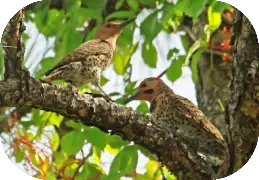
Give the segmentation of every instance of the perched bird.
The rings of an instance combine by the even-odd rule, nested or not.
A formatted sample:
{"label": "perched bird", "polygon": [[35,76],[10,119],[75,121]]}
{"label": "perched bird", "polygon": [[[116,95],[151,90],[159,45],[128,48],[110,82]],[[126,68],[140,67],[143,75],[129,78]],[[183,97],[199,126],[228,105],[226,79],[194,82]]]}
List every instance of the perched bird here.
{"label": "perched bird", "polygon": [[42,80],[49,83],[53,80],[64,80],[69,83],[76,87],[79,87],[85,83],[92,83],[107,97],[106,93],[103,91],[99,85],[100,83],[101,73],[110,66],[112,61],[113,53],[116,47],[116,41],[120,34],[123,29],[130,23],[136,19],[132,18],[120,24],[109,22],[101,26],[99,30],[95,33],[94,39],[86,42],[81,45],[70,54],[65,57],[55,66],[44,74],[47,76]]}
{"label": "perched bird", "polygon": [[152,120],[161,123],[164,127],[169,129],[172,134],[180,138],[185,145],[190,149],[194,150],[200,158],[204,160],[206,163],[215,165],[215,166],[219,167],[223,162],[226,157],[226,143],[223,138],[221,134],[203,114],[198,108],[197,106],[187,99],[176,94],[159,78],[146,78],[136,89],[136,93],[125,101],[125,104],[133,100],[145,100],[151,102],[150,109]]}

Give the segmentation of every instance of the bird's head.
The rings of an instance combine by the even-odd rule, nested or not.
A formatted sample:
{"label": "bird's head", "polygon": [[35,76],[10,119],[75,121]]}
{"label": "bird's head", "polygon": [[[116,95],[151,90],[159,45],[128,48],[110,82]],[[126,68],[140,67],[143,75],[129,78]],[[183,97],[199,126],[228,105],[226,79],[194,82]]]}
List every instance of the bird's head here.
{"label": "bird's head", "polygon": [[94,37],[94,39],[97,39],[104,40],[111,44],[115,50],[116,45],[116,41],[119,36],[121,32],[129,23],[133,22],[136,18],[132,18],[119,24],[118,23],[108,22],[102,25],[100,28],[96,33]]}
{"label": "bird's head", "polygon": [[145,100],[151,102],[159,93],[163,87],[167,87],[163,81],[159,78],[150,77],[152,78],[148,78],[142,81],[139,86],[134,90],[136,90],[135,94],[130,97],[124,102],[125,104],[133,100]]}

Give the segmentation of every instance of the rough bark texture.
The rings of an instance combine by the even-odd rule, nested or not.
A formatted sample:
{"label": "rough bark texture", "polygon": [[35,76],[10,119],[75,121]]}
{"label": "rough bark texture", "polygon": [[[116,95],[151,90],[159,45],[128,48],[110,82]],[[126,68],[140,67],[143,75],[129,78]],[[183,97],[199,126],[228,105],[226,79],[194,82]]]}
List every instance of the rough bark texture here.
{"label": "rough bark texture", "polygon": [[199,75],[199,79],[196,84],[197,94],[197,98],[199,107],[203,112],[212,122],[220,131],[225,137],[226,133],[226,127],[225,114],[222,108],[220,103],[222,103],[223,109],[227,104],[230,93],[230,83],[232,75],[231,69],[232,65],[232,62],[227,62],[222,60],[222,57],[215,55],[212,56],[208,54],[203,54],[200,59],[198,66]]}
{"label": "rough bark texture", "polygon": [[231,82],[231,95],[226,110],[226,119],[228,124],[229,130],[230,151],[233,156],[231,160],[233,173],[239,169],[248,161],[255,149],[257,141],[257,129],[259,117],[259,46],[257,38],[254,28],[246,17],[240,12],[237,9],[234,14],[234,40],[233,67],[232,71],[233,75],[233,78]]}
{"label": "rough bark texture", "polygon": [[[221,56],[213,54],[208,53],[209,51],[202,54],[199,61],[197,69],[198,71],[198,81],[195,83],[196,87],[198,106],[211,122],[217,127],[224,137],[226,136],[226,126],[225,115],[224,111],[221,106],[225,107],[228,101],[230,93],[230,83],[232,76],[232,72],[231,70],[232,66],[232,62],[223,61]],[[197,39],[201,38],[204,34],[204,28],[208,21],[207,12],[202,13],[197,24],[194,24],[192,28],[193,33]],[[223,20],[221,26],[228,26]],[[215,36],[217,32],[215,32],[214,35]]]}
{"label": "rough bark texture", "polygon": [[[254,30],[250,22],[242,13],[235,9],[234,24],[233,31],[234,35],[232,38],[235,43],[231,44],[234,46],[233,59],[232,63],[230,62],[224,62],[221,57],[214,55],[211,62],[211,56],[207,54],[202,55],[198,65],[199,79],[196,84],[198,101],[199,107],[228,140],[231,157],[231,166],[229,170],[229,175],[241,168],[249,160],[255,148],[257,141],[257,132],[259,116],[258,99],[259,66],[258,41]],[[205,24],[201,22],[207,21],[206,14],[201,19],[200,23],[194,27],[194,32],[198,37],[202,31]],[[223,112],[218,101],[219,99],[225,109],[225,112]]]}
{"label": "rough bark texture", "polygon": [[[31,107],[59,113],[67,117],[79,120],[85,124],[97,126],[104,131],[111,130],[120,134],[125,138],[143,146],[158,156],[158,159],[172,171],[180,179],[210,179],[214,176],[213,172],[220,170],[220,166],[208,165],[200,155],[193,149],[188,146],[188,142],[184,144],[180,136],[173,135],[165,126],[161,125],[157,122],[151,121],[151,117],[137,113],[130,109],[123,106],[107,102],[102,98],[94,98],[90,95],[80,94],[75,90],[68,87],[56,86],[43,83],[40,81],[31,77],[26,69],[21,67],[24,51],[21,40],[22,19],[24,15],[23,10],[20,10],[9,23],[6,29],[3,37],[3,41],[8,46],[12,45],[17,47],[12,50],[5,47],[6,56],[5,57],[5,81],[0,81],[0,107]],[[227,162],[228,150],[223,149],[219,156],[223,161]],[[9,29],[8,27],[18,27],[14,29]]]}

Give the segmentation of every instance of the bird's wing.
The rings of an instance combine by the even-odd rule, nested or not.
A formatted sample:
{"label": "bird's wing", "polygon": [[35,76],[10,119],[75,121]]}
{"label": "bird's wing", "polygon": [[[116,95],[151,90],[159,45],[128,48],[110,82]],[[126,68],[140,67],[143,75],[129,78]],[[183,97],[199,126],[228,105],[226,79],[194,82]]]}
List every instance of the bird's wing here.
{"label": "bird's wing", "polygon": [[59,68],[72,62],[75,62],[85,60],[86,56],[90,55],[107,54],[111,53],[112,49],[111,45],[107,42],[102,40],[94,39],[95,40],[91,40],[84,43],[77,48],[71,53],[65,57],[57,64],[51,69],[45,73],[45,75],[49,75],[54,71]]}
{"label": "bird's wing", "polygon": [[178,107],[176,108],[183,113],[185,115],[186,119],[188,119],[192,121],[194,121],[195,125],[199,126],[200,129],[206,132],[211,132],[213,136],[217,138],[219,141],[223,142],[224,140],[221,134],[218,130],[205,116],[198,108],[197,106],[187,99],[183,97],[176,95],[178,97],[175,103],[177,103],[174,105]]}

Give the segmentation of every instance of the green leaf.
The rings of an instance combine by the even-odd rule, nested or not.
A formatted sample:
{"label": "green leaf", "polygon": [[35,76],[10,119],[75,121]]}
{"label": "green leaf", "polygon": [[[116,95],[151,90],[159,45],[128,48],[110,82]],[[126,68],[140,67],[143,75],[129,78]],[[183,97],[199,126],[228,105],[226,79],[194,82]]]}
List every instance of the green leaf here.
{"label": "green leaf", "polygon": [[142,113],[149,113],[149,108],[146,102],[145,101],[141,101],[140,105],[137,107],[136,111]]}
{"label": "green leaf", "polygon": [[146,7],[151,8],[156,8],[156,2],[158,1],[150,0],[139,0],[140,3],[143,3]]}
{"label": "green leaf", "polygon": [[117,135],[112,135],[107,136],[107,144],[108,144],[112,147],[110,148],[118,149],[125,145],[129,144],[129,142],[127,141],[123,141],[121,137]]}
{"label": "green leaf", "polygon": [[202,40],[199,40],[195,42],[190,48],[187,54],[185,61],[185,65],[188,65],[191,57],[192,57],[193,53],[198,49],[206,46],[206,42]]}
{"label": "green leaf", "polygon": [[111,19],[120,17],[118,18],[130,18],[135,17],[135,13],[133,11],[129,11],[123,10],[122,11],[118,11],[114,12],[106,17],[106,21],[109,21]]}
{"label": "green leaf", "polygon": [[35,22],[40,32],[46,36],[47,37],[53,36],[57,34],[57,31],[61,30],[57,27],[62,27],[63,25],[63,20],[65,20],[65,16],[64,11],[60,11],[55,9],[49,9],[47,8],[42,10],[37,13],[35,13]]}
{"label": "green leaf", "polygon": [[149,42],[145,41],[142,46],[142,56],[144,60],[145,64],[146,64],[150,67],[152,68],[156,68],[157,58],[158,60],[157,53],[156,49],[152,42]]}
{"label": "green leaf", "polygon": [[22,38],[23,42],[25,42],[30,38],[28,34],[24,33],[22,33]]}
{"label": "green leaf", "polygon": [[54,173],[50,172],[48,172],[44,177],[44,179],[49,180],[56,180],[56,177]]}
{"label": "green leaf", "polygon": [[139,10],[139,8],[138,1],[136,0],[127,0],[127,4],[131,7],[130,8],[134,10],[135,12]]}
{"label": "green leaf", "polygon": [[102,154],[102,150],[101,150],[98,148],[94,146],[92,146],[92,152],[93,150],[92,155],[93,159],[93,163],[98,164],[100,163],[100,159]]}
{"label": "green leaf", "polygon": [[176,14],[175,9],[175,5],[172,3],[165,3],[165,4],[162,9],[163,14],[161,20],[163,23],[164,24],[169,23],[167,22],[175,17],[175,12]]}
{"label": "green leaf", "polygon": [[67,153],[69,155],[75,154],[83,147],[85,140],[85,136],[84,132],[80,131],[81,130],[77,130],[68,133],[62,137],[61,142],[61,147],[62,151]]}
{"label": "green leaf", "polygon": [[26,134],[27,137],[29,141],[33,141],[33,140],[35,137],[36,136],[32,133],[27,131]]}
{"label": "green leaf", "polygon": [[213,12],[211,7],[209,7],[208,10],[208,19],[211,32],[212,34],[220,25],[222,20],[221,19],[221,13],[217,12]]}
{"label": "green leaf", "polygon": [[138,43],[134,44],[133,46],[132,42],[133,44],[133,35],[135,28],[135,27],[134,23],[131,23],[127,25],[120,34],[119,39],[118,37],[116,49],[118,48],[121,51],[123,51],[124,55],[128,55],[126,54],[129,53],[129,55],[134,53],[135,52],[134,49],[138,47]]}
{"label": "green leaf", "polygon": [[219,1],[215,1],[211,3],[212,12],[217,12],[221,13],[222,12],[226,9],[232,9],[232,6],[226,3]]}
{"label": "green leaf", "polygon": [[149,160],[147,164],[146,165],[146,171],[147,169],[146,173],[149,177],[153,177],[159,166],[158,162],[157,162],[153,160]]}
{"label": "green leaf", "polygon": [[166,73],[167,76],[170,81],[173,82],[177,80],[177,79],[181,77],[182,73],[182,67],[185,61],[185,56],[179,56],[178,58],[173,60],[170,67],[168,69]]}
{"label": "green leaf", "polygon": [[41,62],[41,66],[42,68],[38,71],[36,72],[35,76],[38,78],[42,76],[46,71],[47,73],[47,70],[51,69],[59,60],[57,58],[53,57],[47,57],[49,58],[44,58]]}
{"label": "green leaf", "polygon": [[63,40],[62,44],[64,45],[65,50],[66,50],[64,55],[68,55],[66,54],[70,53],[82,43],[82,36],[80,32],[78,31],[74,31],[76,30],[70,28],[68,29],[67,29],[63,35]]}
{"label": "green leaf", "polygon": [[106,135],[101,131],[97,128],[93,127],[89,127],[91,128],[87,128],[85,132],[85,136],[87,141],[91,143],[95,146],[102,150],[105,148],[106,144]]}
{"label": "green leaf", "polygon": [[54,161],[57,166],[61,167],[65,164],[68,159],[69,155],[67,153],[60,151],[56,151],[53,155],[53,157]]}
{"label": "green leaf", "polygon": [[119,37],[117,43],[117,51],[114,53],[118,53],[116,57],[113,59],[113,63],[115,72],[119,75],[124,75],[126,71],[130,64],[131,56],[134,54],[138,47],[138,43],[137,43],[133,45],[133,40],[134,24],[129,24],[122,32]]}
{"label": "green leaf", "polygon": [[102,179],[102,180],[106,178],[105,173],[101,167],[102,166],[100,166],[90,163],[88,163],[88,162],[84,164],[83,168],[75,179],[78,180],[85,180],[87,176],[87,179],[96,179],[96,177],[98,177],[97,179]]}
{"label": "green leaf", "polygon": [[100,82],[101,87],[102,86],[103,86],[110,80],[106,78],[105,78],[102,74]]}
{"label": "green leaf", "polygon": [[126,63],[125,62],[122,54],[120,53],[122,52],[116,51],[115,50],[113,57],[113,63],[115,72],[119,75],[123,75],[125,71],[124,68]]}
{"label": "green leaf", "polygon": [[121,8],[124,2],[124,0],[118,0],[115,6],[116,11],[117,10]]}
{"label": "green leaf", "polygon": [[188,50],[190,45],[189,42],[188,38],[185,34],[185,36],[181,36],[182,43],[185,51],[187,52],[187,50]]}
{"label": "green leaf", "polygon": [[191,63],[192,77],[193,81],[196,82],[197,82],[198,78],[198,68],[197,70],[198,63],[200,59],[200,57],[204,50],[204,48],[199,49],[197,52],[196,52],[193,54]]}
{"label": "green leaf", "polygon": [[137,82],[138,81],[132,81],[134,82],[129,82],[131,83],[127,84],[124,90],[125,92],[126,93],[130,95],[134,93],[134,88]]}
{"label": "green leaf", "polygon": [[200,15],[206,6],[205,5],[207,4],[208,0],[194,0],[196,1],[190,0],[181,0],[180,2],[179,0],[175,7],[176,10],[177,8],[177,11],[181,11],[185,13],[187,15],[191,17],[196,18]]}
{"label": "green leaf", "polygon": [[178,53],[179,53],[179,49],[175,48],[171,49],[168,51],[167,58],[169,60],[175,55]]}
{"label": "green leaf", "polygon": [[126,47],[122,48],[118,48],[115,52],[113,56],[113,63],[115,72],[119,75],[124,75],[124,74],[130,63],[130,60],[132,55],[136,50],[138,46],[138,43],[134,44],[136,45],[133,45],[129,48]]}
{"label": "green leaf", "polygon": [[100,21],[102,20],[102,17],[99,11],[96,11],[96,9],[85,8],[81,8],[82,10],[82,15],[84,16],[82,16],[85,20],[85,17],[88,17],[90,19],[96,19]]}
{"label": "green leaf", "polygon": [[15,157],[16,163],[19,163],[24,160],[25,156],[25,152],[23,151],[18,151],[16,152],[15,153]]}
{"label": "green leaf", "polygon": [[101,0],[81,0],[82,4],[82,6],[87,7],[91,9],[93,9],[97,11],[100,11],[101,13],[101,9],[102,11],[105,6],[106,2],[107,1]]}
{"label": "green leaf", "polygon": [[61,122],[62,122],[63,118],[64,117],[60,115],[55,113],[51,113],[50,118],[49,116],[49,121],[51,124],[56,126],[59,127]]}
{"label": "green leaf", "polygon": [[73,120],[68,120],[70,121],[65,122],[66,126],[76,129],[79,129],[77,130],[82,129],[84,128],[84,126],[82,123],[78,123]]}
{"label": "green leaf", "polygon": [[52,137],[50,141],[50,144],[53,151],[56,151],[59,146],[59,143],[60,141],[58,133],[54,131],[50,132],[52,133]]}
{"label": "green leaf", "polygon": [[131,172],[135,171],[138,160],[138,156],[137,151],[138,149],[136,145],[131,145],[123,148],[118,154],[113,161],[110,168],[109,177],[113,175],[119,175],[119,177],[120,177],[128,173],[133,173]]}
{"label": "green leaf", "polygon": [[155,13],[150,14],[142,23],[140,27],[140,31],[145,37],[146,41],[152,42],[152,41],[158,34],[161,30],[162,29],[162,25],[159,21],[158,17],[158,13],[157,12],[153,12]]}

